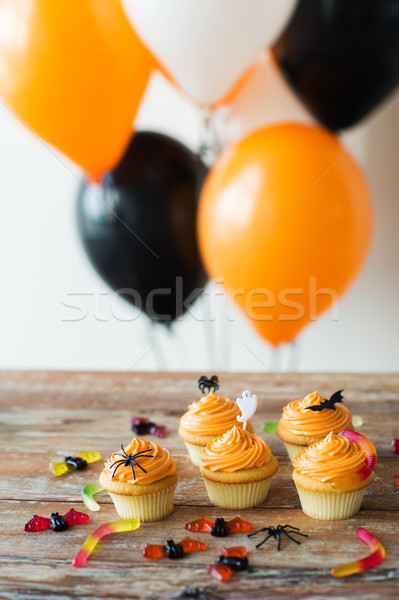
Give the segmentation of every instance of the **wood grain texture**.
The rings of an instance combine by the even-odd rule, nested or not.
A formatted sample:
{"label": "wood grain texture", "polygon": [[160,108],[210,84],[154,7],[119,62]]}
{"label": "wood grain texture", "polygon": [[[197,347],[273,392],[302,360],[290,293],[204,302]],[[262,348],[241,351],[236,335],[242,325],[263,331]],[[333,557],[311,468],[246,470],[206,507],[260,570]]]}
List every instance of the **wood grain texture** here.
{"label": "wood grain texture", "polygon": [[[399,489],[393,482],[393,476],[399,473],[399,457],[392,454],[391,440],[399,435],[399,374],[226,374],[220,376],[221,392],[235,399],[247,387],[259,396],[259,409],[253,422],[259,434],[261,422],[278,420],[283,405],[316,389],[327,395],[339,388],[345,388],[345,402],[354,414],[361,415],[364,421],[361,431],[374,441],[379,455],[375,481],[367,492],[361,511],[350,520],[323,523],[303,515],[291,476],[291,467],[281,443],[275,435],[262,434],[281,463],[265,505],[239,513],[257,527],[289,523],[310,534],[299,547],[284,539],[282,552],[277,552],[274,539],[255,551],[256,540],[239,533],[223,541],[205,534],[192,534],[207,543],[206,551],[188,556],[178,562],[145,560],[140,553],[146,541],[163,543],[166,538],[180,541],[185,535],[184,524],[202,515],[209,518],[235,516],[236,511],[223,511],[211,506],[198,471],[189,461],[183,444],[177,434],[178,421],[187,404],[199,397],[195,384],[199,373],[126,373],[0,372],[0,453],[2,477],[0,491],[0,598],[16,599],[119,598],[167,598],[187,585],[205,587],[224,598],[317,599],[321,598],[344,599],[399,598],[398,537]],[[71,565],[72,559],[87,536],[97,525],[118,518],[107,493],[97,496],[102,508],[99,513],[90,513],[90,522],[61,533],[45,531],[27,535],[22,526],[35,514],[46,516],[53,511],[65,512],[71,507],[88,512],[80,501],[82,485],[97,478],[102,463],[92,465],[85,471],[54,478],[48,470],[48,462],[83,449],[97,449],[106,457],[122,443],[127,444],[132,436],[128,420],[131,415],[151,416],[153,421],[168,425],[170,433],[163,443],[173,453],[181,479],[177,490],[173,515],[160,523],[144,524],[138,531],[110,537],[104,541],[85,568],[75,570]],[[381,565],[364,573],[340,580],[330,577],[331,566],[366,556],[368,550],[355,536],[357,526],[366,527],[384,543],[388,556]],[[207,568],[225,545],[247,545],[250,563],[249,571],[238,574],[227,584],[218,584],[207,575]]]}

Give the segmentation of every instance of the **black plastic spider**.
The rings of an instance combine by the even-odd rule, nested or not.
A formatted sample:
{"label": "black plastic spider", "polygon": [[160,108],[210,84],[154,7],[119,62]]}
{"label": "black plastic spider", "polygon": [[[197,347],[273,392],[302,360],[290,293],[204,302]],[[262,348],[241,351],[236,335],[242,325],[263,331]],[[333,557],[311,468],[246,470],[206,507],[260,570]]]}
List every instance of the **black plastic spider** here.
{"label": "black plastic spider", "polygon": [[286,535],[290,539],[297,544],[300,544],[301,542],[293,538],[292,535],[297,535],[305,537],[310,537],[306,534],[300,533],[298,528],[294,527],[290,525],[278,525],[277,528],[271,526],[262,528],[248,535],[249,538],[261,532],[266,531],[268,535],[258,544],[256,546],[257,549],[261,546],[271,537],[278,539],[278,543],[277,550],[280,551],[281,549],[281,539],[282,535]]}
{"label": "black plastic spider", "polygon": [[201,392],[205,394],[205,390],[208,390],[208,394],[211,390],[212,389],[215,393],[219,388],[218,378],[215,374],[209,378],[205,376],[201,376],[198,380],[198,386]]}
{"label": "black plastic spider", "polygon": [[115,462],[109,467],[112,468],[117,465],[113,471],[112,478],[113,478],[117,470],[121,466],[131,467],[134,480],[136,479],[135,471],[133,464],[140,468],[144,473],[148,473],[141,465],[137,463],[135,459],[139,457],[144,455],[149,457],[153,457],[153,455],[145,454],[153,450],[151,449],[144,450],[135,454],[128,455],[121,444],[121,451],[123,452],[114,454],[123,457]]}
{"label": "black plastic spider", "polygon": [[206,588],[200,589],[202,588],[194,587],[194,588],[187,586],[183,591],[171,595],[170,598],[178,599],[207,600],[224,600],[219,596],[214,594],[210,591],[207,591]]}

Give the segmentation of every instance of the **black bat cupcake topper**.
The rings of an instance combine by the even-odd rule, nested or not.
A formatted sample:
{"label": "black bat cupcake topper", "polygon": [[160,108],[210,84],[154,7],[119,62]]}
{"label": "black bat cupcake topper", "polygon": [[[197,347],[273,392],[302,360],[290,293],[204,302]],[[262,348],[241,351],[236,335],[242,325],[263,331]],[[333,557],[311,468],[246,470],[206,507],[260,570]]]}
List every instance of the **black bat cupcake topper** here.
{"label": "black bat cupcake topper", "polygon": [[326,408],[330,409],[335,410],[335,404],[338,403],[342,403],[343,396],[342,394],[343,390],[339,390],[333,394],[330,398],[325,400],[318,405],[314,405],[305,408],[316,412],[317,411],[321,411]]}
{"label": "black bat cupcake topper", "polygon": [[201,376],[198,380],[198,386],[201,392],[204,393],[207,390],[209,394],[212,389],[215,393],[219,388],[219,384],[217,375],[212,375],[209,379],[205,376]]}

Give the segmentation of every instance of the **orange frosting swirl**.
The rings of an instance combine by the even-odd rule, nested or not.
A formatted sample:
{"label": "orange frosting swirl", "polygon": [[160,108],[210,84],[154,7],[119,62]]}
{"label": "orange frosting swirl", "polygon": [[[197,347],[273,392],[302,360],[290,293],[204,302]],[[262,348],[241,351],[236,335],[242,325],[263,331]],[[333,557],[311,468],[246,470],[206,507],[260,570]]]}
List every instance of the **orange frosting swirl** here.
{"label": "orange frosting swirl", "polygon": [[293,434],[302,435],[307,435],[319,437],[323,437],[331,431],[337,432],[346,427],[351,423],[351,414],[348,408],[341,404],[336,404],[334,409],[326,408],[320,411],[312,411],[307,407],[318,405],[325,400],[316,390],[302,399],[295,400],[283,407],[283,415],[279,423]]}
{"label": "orange frosting swirl", "polygon": [[125,482],[138,485],[146,485],[162,479],[175,473],[176,469],[174,461],[169,451],[156,443],[152,441],[142,439],[135,437],[125,449],[126,454],[133,455],[146,450],[151,450],[146,454],[142,454],[135,459],[140,466],[139,467],[133,463],[136,478],[134,479],[131,467],[121,464],[116,471],[112,478],[116,465],[112,466],[115,462],[123,459],[122,452],[120,451],[114,454],[105,462],[103,471],[110,480]]}
{"label": "orange frosting swirl", "polygon": [[[209,395],[204,397],[188,406],[188,411],[181,417],[180,426],[186,431],[193,434],[207,436],[220,436],[237,423],[237,416],[241,414],[240,410],[235,402],[227,398],[219,396],[212,391]],[[242,428],[242,423],[238,425]]]}
{"label": "orange frosting swirl", "polygon": [[268,445],[259,437],[241,428],[236,424],[232,428],[219,438],[208,443],[201,453],[201,461],[203,466],[212,471],[218,471],[231,472],[254,467],[259,467],[269,462],[271,458],[271,451]]}
{"label": "orange frosting swirl", "polygon": [[322,482],[339,482],[356,483],[363,479],[362,470],[365,465],[366,457],[364,450],[360,445],[341,435],[336,435],[331,431],[324,439],[309,446],[297,456],[293,464],[295,471],[300,474]]}

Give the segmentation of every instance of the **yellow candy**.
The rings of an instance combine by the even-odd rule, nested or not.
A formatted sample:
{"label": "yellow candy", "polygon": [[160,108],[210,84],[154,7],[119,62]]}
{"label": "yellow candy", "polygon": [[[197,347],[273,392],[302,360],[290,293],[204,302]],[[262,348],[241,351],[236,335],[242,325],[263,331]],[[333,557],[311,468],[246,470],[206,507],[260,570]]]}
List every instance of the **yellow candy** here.
{"label": "yellow candy", "polygon": [[352,425],[357,431],[357,428],[362,426],[363,424],[363,419],[361,416],[357,415],[352,415]]}
{"label": "yellow candy", "polygon": [[79,451],[76,456],[83,459],[84,461],[85,459],[87,463],[93,463],[98,461],[101,459],[101,455],[99,452],[95,451]]}
{"label": "yellow candy", "polygon": [[64,475],[69,469],[68,465],[64,462],[55,462],[53,461],[49,463],[50,469],[52,471],[53,475],[58,476]]}

